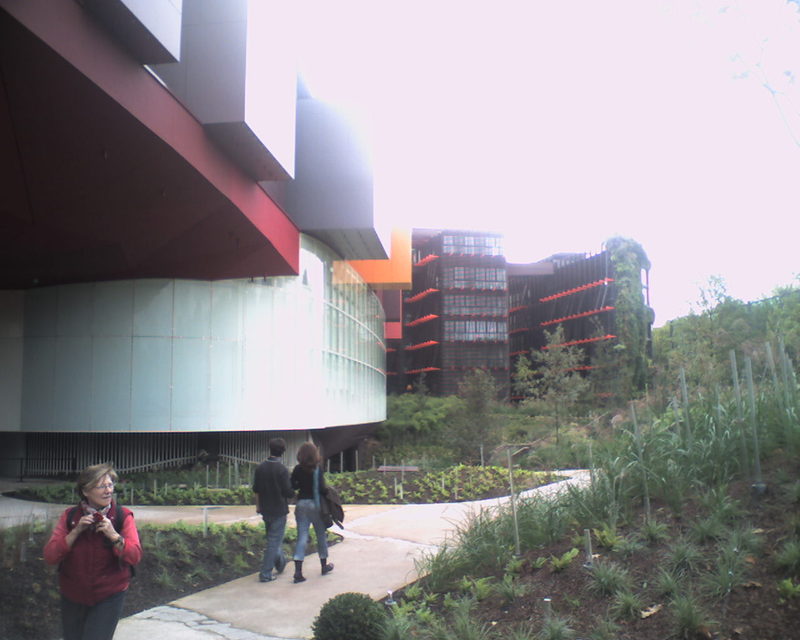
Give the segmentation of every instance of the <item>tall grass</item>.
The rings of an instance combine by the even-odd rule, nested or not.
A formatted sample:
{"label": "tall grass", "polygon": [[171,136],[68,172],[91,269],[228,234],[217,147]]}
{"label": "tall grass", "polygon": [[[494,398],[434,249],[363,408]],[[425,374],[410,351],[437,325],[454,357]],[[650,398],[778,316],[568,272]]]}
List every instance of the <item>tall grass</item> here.
{"label": "tall grass", "polygon": [[[768,452],[780,447],[792,448],[800,441],[800,423],[786,404],[784,389],[774,389],[770,381],[761,377],[753,394],[743,393],[742,415],[755,410],[750,419],[740,419],[740,404],[732,390],[715,390],[713,398],[702,390],[690,391],[688,411],[676,411],[669,406],[660,413],[653,410],[648,424],[617,430],[613,438],[593,443],[591,486],[579,489],[571,487],[557,499],[527,498],[517,502],[517,522],[522,553],[556,541],[584,528],[614,528],[629,522],[634,509],[650,498],[666,503],[679,517],[690,500],[698,500],[708,513],[707,517],[694,523],[692,534],[697,543],[723,541],[741,508],[727,497],[726,486],[735,478],[752,479],[758,467],[755,451]],[[514,524],[510,507],[475,515],[460,529],[453,543],[428,557],[422,567],[437,583],[451,582],[461,575],[498,571],[509,561],[514,544]],[[687,539],[674,542],[665,563],[674,574],[698,571],[699,550]],[[737,539],[727,541],[731,549],[746,544],[744,531],[738,530]],[[721,593],[730,588],[719,575],[712,590]],[[726,575],[738,573],[738,567],[728,566]],[[756,399],[754,406],[747,403],[750,396]]]}

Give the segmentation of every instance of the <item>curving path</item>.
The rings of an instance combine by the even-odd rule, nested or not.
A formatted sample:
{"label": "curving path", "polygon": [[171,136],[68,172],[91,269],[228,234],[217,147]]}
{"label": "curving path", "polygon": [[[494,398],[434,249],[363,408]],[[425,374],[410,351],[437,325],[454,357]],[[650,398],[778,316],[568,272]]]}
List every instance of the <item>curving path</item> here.
{"label": "curving path", "polygon": [[[179,599],[169,604],[145,611],[121,620],[114,640],[146,640],[163,637],[173,640],[298,640],[310,638],[312,623],[322,605],[335,595],[352,591],[366,593],[377,600],[417,579],[416,560],[445,541],[470,514],[508,502],[509,497],[474,502],[415,505],[352,505],[346,507],[345,530],[337,530],[345,539],[331,549],[330,559],[336,566],[334,573],[320,577],[316,555],[306,557],[304,568],[307,582],[293,584],[291,564],[273,583],[259,583],[255,574]],[[205,517],[209,522],[260,521],[252,507],[224,507],[205,510],[200,507],[135,507],[136,519],[141,522],[187,521],[201,523]],[[553,496],[570,485],[585,486],[589,481],[589,472],[580,471],[558,471],[566,480],[527,491],[523,495]],[[5,517],[6,509],[31,518],[31,504],[0,497],[0,517]],[[47,511],[60,512],[61,507],[37,505]]]}

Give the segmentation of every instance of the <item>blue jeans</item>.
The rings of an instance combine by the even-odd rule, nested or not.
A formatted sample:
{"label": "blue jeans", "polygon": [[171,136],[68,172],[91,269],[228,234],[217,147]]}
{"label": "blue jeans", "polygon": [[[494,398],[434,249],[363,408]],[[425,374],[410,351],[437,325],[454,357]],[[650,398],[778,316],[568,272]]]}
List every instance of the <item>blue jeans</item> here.
{"label": "blue jeans", "polygon": [[127,591],[121,591],[92,606],[75,603],[61,596],[61,609],[64,640],[112,640],[121,612],[125,597]]}
{"label": "blue jeans", "polygon": [[297,542],[295,548],[293,559],[296,561],[302,561],[305,556],[305,550],[309,537],[309,528],[313,523],[317,539],[318,554],[320,559],[325,559],[328,557],[327,534],[327,530],[321,518],[319,510],[311,499],[302,499],[297,501],[295,509],[295,516],[297,527]]}
{"label": "blue jeans", "polygon": [[260,578],[267,579],[272,578],[272,571],[277,565],[278,560],[282,551],[282,544],[284,537],[287,520],[287,515],[281,516],[262,516],[265,525],[266,533],[266,544],[263,556],[260,574]]}

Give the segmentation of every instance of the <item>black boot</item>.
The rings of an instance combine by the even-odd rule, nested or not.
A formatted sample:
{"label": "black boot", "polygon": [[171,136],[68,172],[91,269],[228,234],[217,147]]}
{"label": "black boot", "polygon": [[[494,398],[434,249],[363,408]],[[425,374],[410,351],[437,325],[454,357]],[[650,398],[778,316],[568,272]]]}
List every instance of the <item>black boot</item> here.
{"label": "black boot", "polygon": [[325,575],[331,572],[334,568],[333,564],[327,562],[327,558],[323,558],[325,559],[320,559],[321,567],[321,575]]}
{"label": "black boot", "polygon": [[306,580],[302,574],[302,569],[303,561],[298,561],[294,560],[295,568],[293,583],[300,583]]}

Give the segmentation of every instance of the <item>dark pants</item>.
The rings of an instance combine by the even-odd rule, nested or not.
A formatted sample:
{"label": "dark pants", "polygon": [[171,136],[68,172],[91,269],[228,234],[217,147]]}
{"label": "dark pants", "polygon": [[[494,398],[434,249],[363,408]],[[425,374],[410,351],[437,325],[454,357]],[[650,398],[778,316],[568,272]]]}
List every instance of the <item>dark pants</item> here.
{"label": "dark pants", "polygon": [[122,591],[92,606],[78,604],[68,600],[62,595],[61,600],[62,620],[64,640],[112,640],[121,613],[126,591]]}

